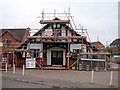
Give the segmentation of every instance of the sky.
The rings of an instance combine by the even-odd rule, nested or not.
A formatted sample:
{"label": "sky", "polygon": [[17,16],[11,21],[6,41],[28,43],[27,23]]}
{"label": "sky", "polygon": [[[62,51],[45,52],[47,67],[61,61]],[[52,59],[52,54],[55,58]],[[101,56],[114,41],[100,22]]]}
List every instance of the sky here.
{"label": "sky", "polygon": [[[102,42],[104,45],[108,44],[108,45],[114,40],[117,38],[118,38],[118,0],[0,0],[0,28],[25,28],[29,27],[32,29],[40,29],[41,27],[40,23],[39,22],[41,18],[37,18],[39,15],[40,17],[43,10],[44,8],[44,13],[54,13],[54,10],[59,13],[64,13],[65,10],[67,13],[70,6],[70,12],[73,17],[73,19],[78,30],[79,28],[80,30],[80,24],[85,30],[86,28],[89,35],[91,41],[94,42],[98,40]],[[64,19],[66,18],[61,17],[60,19]],[[51,18],[52,19],[55,17]],[[47,19],[46,17],[45,19]]]}

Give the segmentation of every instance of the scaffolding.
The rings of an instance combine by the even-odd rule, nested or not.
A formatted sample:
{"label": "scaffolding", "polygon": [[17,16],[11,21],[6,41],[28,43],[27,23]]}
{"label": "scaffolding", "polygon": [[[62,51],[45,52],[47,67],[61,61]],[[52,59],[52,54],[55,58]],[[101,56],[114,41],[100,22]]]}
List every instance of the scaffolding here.
{"label": "scaffolding", "polygon": [[[87,42],[87,38],[88,36],[88,38],[91,43],[88,32],[87,33],[87,29],[82,29],[84,28],[80,26],[81,29],[77,29],[77,28],[72,17],[74,16],[71,16],[70,10],[70,8],[68,13],[67,14],[65,10],[64,13],[56,13],[56,10],[54,13],[44,13],[44,9],[41,14],[42,14],[42,19],[40,20],[40,24],[42,24],[42,29],[32,29],[28,32],[33,33],[37,33],[35,32],[39,33],[39,36],[34,36],[36,35],[31,36],[27,36],[28,41],[23,44],[30,44],[30,40],[33,39],[38,39],[41,44],[42,44],[41,51],[37,51],[39,54],[40,59],[39,63],[36,61],[35,61],[41,69],[43,69],[43,65],[44,61],[43,54],[44,53],[43,48],[43,43],[46,42],[61,42],[61,40],[65,40],[62,42],[67,42],[68,47],[67,54],[67,69],[69,69],[77,63],[77,69],[80,68],[80,64],[82,65],[82,69],[81,69],[82,71],[84,67],[85,69],[88,64],[87,62],[86,65],[84,61],[89,61],[90,63],[90,65],[88,65],[92,68],[91,69],[95,68],[94,69],[98,66],[103,65],[104,69],[106,69],[106,56],[109,55],[110,55],[111,58],[111,56],[110,53],[106,52],[93,52],[92,49],[94,49],[93,45],[90,45],[88,41]],[[70,49],[71,39],[79,39],[81,40],[81,44],[82,48],[81,49],[82,51],[79,50],[79,52],[75,53],[77,56],[77,60],[73,63],[70,65],[70,58],[72,54],[71,53]],[[70,33],[74,34],[72,36],[66,35],[68,36],[60,36],[59,34],[59,29],[55,28],[57,26],[54,26],[55,25],[57,24],[65,24],[69,27],[67,29],[73,31]],[[30,53],[29,49],[30,49],[29,45],[25,47],[27,48],[25,49],[18,49],[14,47],[14,49],[5,49],[2,51],[9,53],[7,52],[13,52],[13,66],[15,62],[15,55],[14,57],[15,52],[24,52],[28,55],[29,51]],[[40,31],[44,29],[44,25],[47,25],[45,24],[49,24],[53,25],[53,32],[54,33],[53,37],[50,33],[50,35],[46,35],[41,32]],[[46,16],[44,15],[47,15],[45,14],[50,15],[48,14],[53,15],[54,19],[55,17],[56,19],[57,15],[65,15],[67,16],[63,16],[67,18],[67,20],[61,20],[57,19],[49,20],[50,19],[45,20]],[[92,59],[93,55],[95,55],[99,56],[99,59]],[[100,57],[102,55],[104,55],[104,59],[103,61]],[[83,58],[88,56],[92,56],[91,57],[90,59]],[[52,30],[48,30],[45,32],[51,33],[51,31]],[[88,50],[87,51],[83,51],[87,46]],[[71,21],[72,21],[75,28],[75,30],[73,27]],[[63,32],[62,31],[62,35],[64,33],[64,34],[68,32]],[[84,43],[86,43],[86,47],[84,47]],[[104,64],[100,64],[101,62],[105,62]],[[31,58],[33,57],[29,54],[29,55]],[[8,54],[7,55],[7,61],[8,59]],[[85,37],[85,33],[86,33],[87,37],[86,35]],[[96,64],[96,60],[97,60],[97,62]],[[78,34],[80,35],[75,35]],[[14,44],[16,43],[11,43]],[[57,30],[58,32],[56,32]],[[26,59],[27,57],[26,55]]]}

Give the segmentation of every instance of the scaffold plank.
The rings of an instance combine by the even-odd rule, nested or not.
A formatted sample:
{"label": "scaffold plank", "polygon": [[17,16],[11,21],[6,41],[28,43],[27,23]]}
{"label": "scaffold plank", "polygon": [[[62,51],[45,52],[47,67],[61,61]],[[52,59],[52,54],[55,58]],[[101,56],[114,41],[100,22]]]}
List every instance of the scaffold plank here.
{"label": "scaffold plank", "polygon": [[88,55],[93,55],[91,54],[95,55],[99,55],[97,54],[102,55],[110,55],[112,53],[106,52],[87,52],[83,53],[79,53],[79,54],[83,54],[83,55],[87,54]]}
{"label": "scaffold plank", "polygon": [[70,20],[40,20],[40,24],[44,24],[55,23],[64,23],[65,24],[70,23]]}
{"label": "scaffold plank", "polygon": [[91,59],[85,58],[81,58],[81,60],[88,61],[105,61],[105,59]]}
{"label": "scaffold plank", "polygon": [[22,51],[25,52],[27,50],[25,49],[3,49],[3,51],[11,51],[22,52]]}
{"label": "scaffold plank", "polygon": [[27,36],[28,39],[44,39],[53,38],[66,39],[71,39],[69,38],[73,39],[86,38],[88,37],[85,36]]}

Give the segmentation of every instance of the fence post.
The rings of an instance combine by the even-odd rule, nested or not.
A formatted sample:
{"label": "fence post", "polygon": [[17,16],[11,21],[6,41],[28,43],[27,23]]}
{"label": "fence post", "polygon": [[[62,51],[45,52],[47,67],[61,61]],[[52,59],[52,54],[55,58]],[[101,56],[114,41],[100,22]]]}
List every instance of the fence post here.
{"label": "fence post", "polygon": [[113,71],[111,71],[110,80],[110,87],[112,84],[112,79]]}
{"label": "fence post", "polygon": [[6,74],[7,72],[7,62],[6,65],[6,69],[5,67],[6,70]]}
{"label": "fence post", "polygon": [[15,63],[13,66],[13,74],[15,74]]}
{"label": "fence post", "polygon": [[92,70],[91,80],[91,84],[93,84],[94,72],[94,70]]}
{"label": "fence post", "polygon": [[24,66],[23,64],[23,76],[24,74],[25,64]]}

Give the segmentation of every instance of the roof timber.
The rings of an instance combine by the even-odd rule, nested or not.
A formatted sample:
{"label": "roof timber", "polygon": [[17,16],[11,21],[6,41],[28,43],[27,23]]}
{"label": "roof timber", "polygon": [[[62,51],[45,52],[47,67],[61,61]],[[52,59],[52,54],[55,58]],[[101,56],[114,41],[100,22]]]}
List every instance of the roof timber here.
{"label": "roof timber", "polygon": [[70,20],[40,20],[40,24],[44,24],[57,23],[66,24],[70,23]]}
{"label": "roof timber", "polygon": [[65,39],[75,39],[84,38],[88,38],[85,36],[27,36],[28,39],[45,39],[52,38],[50,39],[54,38]]}

